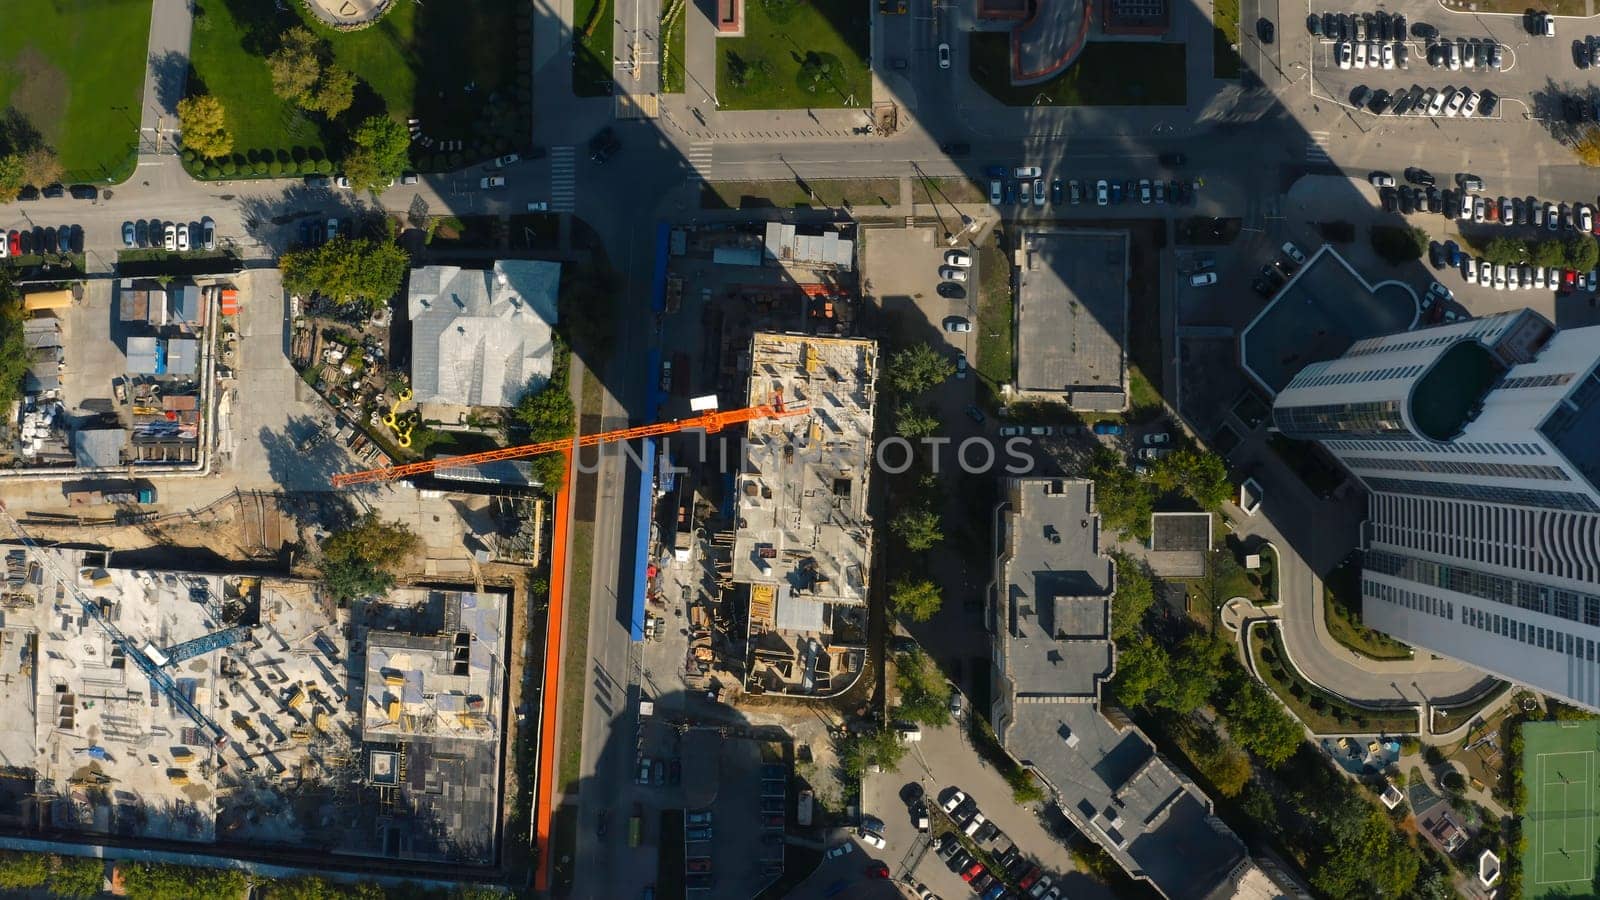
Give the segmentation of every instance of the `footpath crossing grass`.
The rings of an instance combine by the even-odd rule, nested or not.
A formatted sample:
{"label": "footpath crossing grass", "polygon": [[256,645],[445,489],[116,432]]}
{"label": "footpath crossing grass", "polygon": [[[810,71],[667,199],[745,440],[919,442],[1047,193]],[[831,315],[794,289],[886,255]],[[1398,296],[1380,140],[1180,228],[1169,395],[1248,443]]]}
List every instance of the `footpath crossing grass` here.
{"label": "footpath crossing grass", "polygon": [[1523,828],[1529,843],[1524,860],[1526,898],[1587,895],[1592,891],[1597,862],[1596,841],[1600,834],[1596,813],[1600,790],[1600,764],[1600,720],[1570,722],[1544,722],[1523,724],[1524,770],[1528,791],[1528,807]]}

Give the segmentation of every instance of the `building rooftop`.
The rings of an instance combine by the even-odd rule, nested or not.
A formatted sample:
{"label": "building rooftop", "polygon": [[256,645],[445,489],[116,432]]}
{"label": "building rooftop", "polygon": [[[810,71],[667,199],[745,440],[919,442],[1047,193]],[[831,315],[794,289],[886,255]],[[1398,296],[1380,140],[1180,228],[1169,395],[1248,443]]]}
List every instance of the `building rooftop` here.
{"label": "building rooftop", "polygon": [[997,562],[996,583],[1004,621],[995,638],[996,698],[990,715],[1003,745],[1049,784],[1072,823],[1102,846],[1133,876],[1147,881],[1166,897],[1199,899],[1228,894],[1250,869],[1244,845],[1213,813],[1208,797],[1156,753],[1151,742],[1132,725],[1112,723],[1098,708],[1101,684],[1112,676],[1115,650],[1109,635],[1114,572],[1111,561],[1100,552],[1092,484],[1079,480],[1037,478],[1012,480],[1001,516],[1004,548]]}
{"label": "building rooftop", "polygon": [[1328,245],[1322,246],[1241,333],[1240,352],[1244,369],[1273,396],[1285,388],[1298,372],[1310,363],[1335,359],[1360,340],[1407,330],[1421,314],[1411,290],[1392,280],[1371,285]]}
{"label": "building rooftop", "polygon": [[1024,394],[1063,396],[1075,410],[1120,410],[1126,406],[1126,370],[1124,362],[1128,298],[1128,238],[1126,233],[1076,230],[1029,230],[1023,233],[1017,307],[1017,390]]}
{"label": "building rooftop", "polygon": [[[31,778],[26,821],[65,831],[181,841],[225,855],[231,848],[323,852],[415,860],[488,862],[493,859],[500,794],[500,724],[504,711],[504,667],[497,654],[505,629],[502,596],[407,589],[341,609],[313,583],[285,579],[122,568],[95,551],[6,549],[6,582],[0,594],[0,678],[33,688],[0,693],[0,751],[5,764]],[[460,689],[474,729],[446,729],[418,714],[411,734],[363,733],[361,716],[371,670],[384,672],[393,661],[389,648],[423,646],[428,652],[447,643],[443,675],[433,653],[423,687],[446,695]],[[460,630],[469,633],[464,677],[451,671]],[[25,677],[9,660],[33,660]]]}
{"label": "building rooftop", "polygon": [[1477,341],[1463,340],[1446,350],[1416,383],[1410,398],[1410,417],[1414,425],[1423,436],[1436,441],[1447,441],[1459,434],[1481,406],[1484,395],[1493,383],[1504,371],[1487,348]]}
{"label": "building rooftop", "polygon": [[541,384],[549,378],[553,352],[552,328],[556,322],[560,264],[546,261],[502,260],[486,271],[452,266],[431,266],[411,270],[407,311],[412,324],[412,389],[418,403],[436,402],[470,406],[514,406],[528,388]]}
{"label": "building rooftop", "polygon": [[821,600],[863,603],[870,560],[871,526],[866,510],[871,467],[877,347],[874,341],[761,333],[752,339],[747,405],[771,404],[779,395],[787,407],[805,406],[806,414],[751,423],[737,486],[737,523],[732,571],[736,581],[773,584],[779,593]]}
{"label": "building rooftop", "polygon": [[432,738],[450,738],[482,741],[495,739],[499,732],[499,713],[503,671],[501,624],[505,617],[501,594],[443,593],[443,622],[437,634],[422,635],[381,632],[372,633],[367,644],[362,729],[364,739],[403,741]]}

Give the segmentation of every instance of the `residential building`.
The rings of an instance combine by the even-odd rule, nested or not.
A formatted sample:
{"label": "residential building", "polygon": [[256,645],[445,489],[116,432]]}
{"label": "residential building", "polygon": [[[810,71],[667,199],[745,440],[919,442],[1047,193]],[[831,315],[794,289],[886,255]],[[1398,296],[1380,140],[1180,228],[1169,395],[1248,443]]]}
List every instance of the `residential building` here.
{"label": "residential building", "polygon": [[992,588],[995,610],[991,721],[1003,746],[1047,783],[1074,826],[1103,847],[1131,876],[1151,884],[1163,897],[1195,900],[1250,895],[1247,886],[1268,883],[1249,858],[1242,842],[1214,813],[1209,797],[1158,754],[1146,735],[1119,715],[1115,721],[1100,708],[1102,686],[1113,676],[1116,652],[1111,637],[1111,599],[1115,589],[1115,566],[1100,546],[1091,482],[1060,478],[1030,478],[1009,480],[996,522],[998,555]]}
{"label": "residential building", "polygon": [[433,265],[411,271],[408,295],[408,314],[412,324],[412,391],[418,404],[445,404],[459,407],[514,406],[528,389],[540,386],[550,377],[553,353],[552,330],[556,322],[560,264],[547,261],[501,260],[488,270]]}
{"label": "residential building", "polygon": [[1600,668],[1595,659],[1600,624],[1600,327],[1561,330],[1532,310],[1520,310],[1434,328],[1360,340],[1337,359],[1306,366],[1277,397],[1272,419],[1290,437],[1320,441],[1370,492],[1362,582],[1364,622],[1398,638],[1587,707],[1600,709]]}

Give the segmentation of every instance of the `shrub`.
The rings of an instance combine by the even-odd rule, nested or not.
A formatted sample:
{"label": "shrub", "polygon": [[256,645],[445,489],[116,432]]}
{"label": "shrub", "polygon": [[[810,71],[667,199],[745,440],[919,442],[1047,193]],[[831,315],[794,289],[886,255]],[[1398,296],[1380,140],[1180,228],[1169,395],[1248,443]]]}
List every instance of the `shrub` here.
{"label": "shrub", "polygon": [[315,161],[308,159],[301,159],[296,166],[299,175],[308,175],[313,174],[316,170],[316,165]]}
{"label": "shrub", "polygon": [[334,170],[334,166],[331,160],[324,158],[316,161],[316,172],[320,174],[331,175]]}
{"label": "shrub", "polygon": [[181,152],[181,156],[185,164],[190,164],[195,162],[197,158],[196,153],[190,149],[186,148]]}
{"label": "shrub", "polygon": [[1326,702],[1320,695],[1313,695],[1308,702],[1309,707],[1314,711],[1321,712],[1326,708]]}
{"label": "shrub", "polygon": [[251,164],[251,171],[258,176],[263,176],[269,173],[269,165],[266,161],[258,159]]}
{"label": "shrub", "polygon": [[223,160],[221,164],[221,173],[231,176],[237,173],[238,167],[232,158]]}
{"label": "shrub", "polygon": [[273,176],[281,176],[285,174],[285,166],[283,161],[274,159],[268,166],[269,174]]}
{"label": "shrub", "polygon": [[203,170],[204,177],[211,179],[218,179],[222,174],[221,170],[216,164],[206,164]]}
{"label": "shrub", "polygon": [[1373,250],[1392,266],[1419,259],[1428,248],[1428,238],[1427,233],[1418,228],[1386,226],[1373,226],[1370,230],[1370,240]]}

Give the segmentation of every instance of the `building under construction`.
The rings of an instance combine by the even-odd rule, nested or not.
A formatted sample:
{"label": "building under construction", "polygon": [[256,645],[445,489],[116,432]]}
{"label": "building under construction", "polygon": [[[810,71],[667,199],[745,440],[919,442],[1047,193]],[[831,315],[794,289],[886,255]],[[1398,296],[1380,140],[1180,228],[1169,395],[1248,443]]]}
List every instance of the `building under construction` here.
{"label": "building under construction", "polygon": [[278,853],[303,860],[307,852],[375,856],[420,862],[493,863],[498,840],[501,732],[504,722],[506,595],[408,588],[340,609],[314,582],[121,568],[101,552],[14,546],[7,550],[0,636],[0,755],[0,828],[24,832],[83,832],[126,844],[155,839],[195,842],[231,855]]}
{"label": "building under construction", "polygon": [[860,674],[865,653],[872,526],[866,511],[872,459],[877,346],[875,341],[758,332],[751,341],[748,404],[781,402],[790,408],[805,407],[805,415],[751,423],[736,485],[736,526],[732,556],[732,578],[749,591],[747,690],[820,697],[842,694]]}

